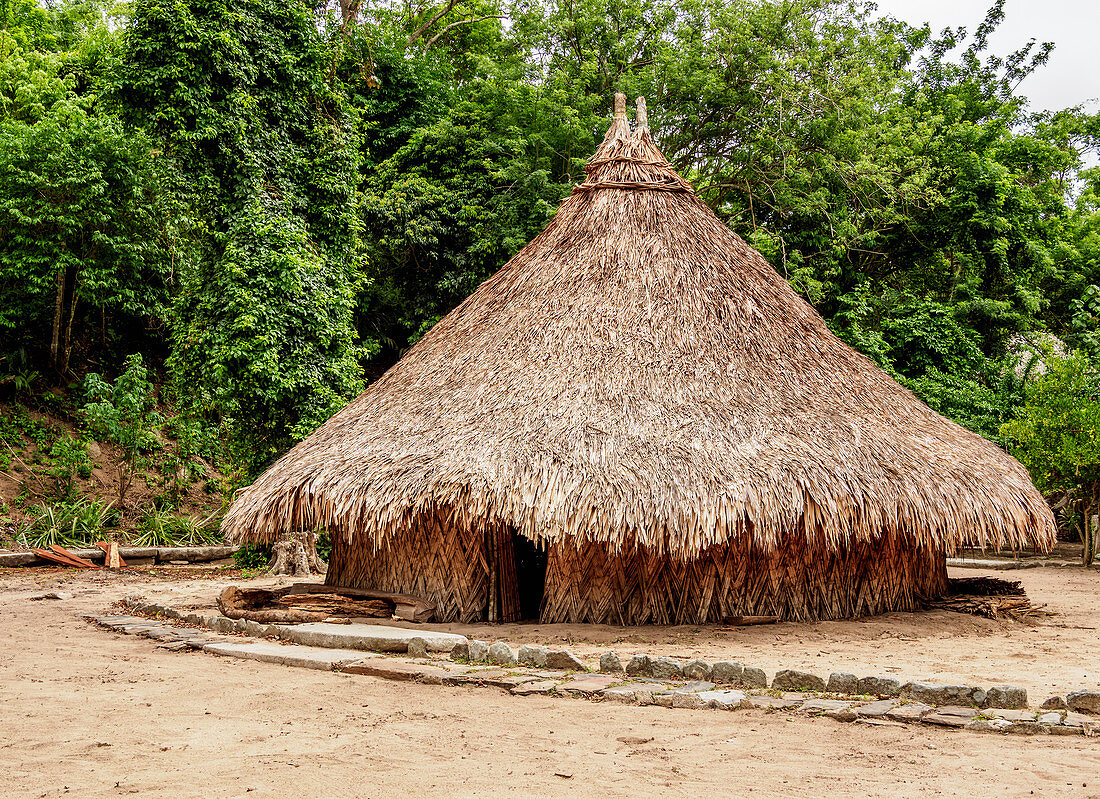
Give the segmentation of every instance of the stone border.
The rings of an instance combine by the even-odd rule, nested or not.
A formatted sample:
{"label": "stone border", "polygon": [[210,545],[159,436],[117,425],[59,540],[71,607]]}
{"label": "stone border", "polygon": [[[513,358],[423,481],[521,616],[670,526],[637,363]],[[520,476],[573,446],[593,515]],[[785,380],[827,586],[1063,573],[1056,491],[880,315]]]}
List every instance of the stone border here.
{"label": "stone border", "polygon": [[[578,659],[580,668],[575,671],[542,671],[510,666],[478,665],[463,661],[463,655],[479,654],[480,647],[454,648],[451,661],[422,657],[411,659],[361,651],[286,644],[206,633],[138,616],[85,616],[88,621],[116,632],[150,638],[169,651],[201,650],[211,654],[277,663],[283,665],[439,685],[478,685],[499,687],[514,695],[565,696],[634,705],[652,705],[672,708],[733,710],[750,709],[828,717],[840,722],[880,726],[902,726],[916,724],[974,731],[1027,735],[1038,734],[1100,736],[1100,719],[1071,711],[984,709],[954,705],[937,707],[900,697],[887,699],[822,697],[818,692],[757,688],[721,688],[707,679],[680,683],[619,673],[588,673]],[[485,647],[485,658],[506,658],[503,642]],[[526,647],[529,658],[539,660],[541,647]],[[546,669],[553,669],[555,651],[546,650]],[[184,615],[174,611],[177,625]]]}
{"label": "stone border", "polygon": [[[173,561],[206,562],[230,558],[238,550],[237,546],[210,546],[202,547],[120,547],[119,554],[129,565],[167,564]],[[0,552],[0,567],[45,566],[64,566],[56,562],[41,558],[31,551]],[[71,548],[71,552],[79,557],[101,564],[105,558],[105,552],[98,548]]]}
{"label": "stone border", "polygon": [[[778,671],[769,686],[766,673],[761,669],[729,661],[709,662],[697,659],[683,664],[673,658],[634,654],[625,667],[614,651],[601,655],[598,672],[636,678],[678,681],[712,681],[742,688],[810,692],[832,695],[897,699],[932,706],[972,707],[979,709],[1026,710],[1029,706],[1026,690],[1014,685],[983,687],[900,680],[885,676],[858,677],[846,672],[832,672],[827,681],[812,673],[787,669]],[[571,651],[524,645],[517,652],[504,642],[490,643],[458,635],[425,630],[421,635],[407,635],[395,640],[382,635],[344,635],[341,625],[319,623],[291,625],[269,624],[196,613],[182,613],[168,606],[147,602],[139,596],[129,596],[121,603],[136,613],[173,619],[223,633],[276,639],[309,646],[331,647],[426,656],[428,651],[451,653],[451,660],[472,664],[483,663],[504,667],[525,666],[586,673],[589,667]],[[1050,697],[1040,705],[1040,710],[1081,712],[1100,715],[1100,691],[1087,689]],[[393,629],[379,625],[379,631]]]}

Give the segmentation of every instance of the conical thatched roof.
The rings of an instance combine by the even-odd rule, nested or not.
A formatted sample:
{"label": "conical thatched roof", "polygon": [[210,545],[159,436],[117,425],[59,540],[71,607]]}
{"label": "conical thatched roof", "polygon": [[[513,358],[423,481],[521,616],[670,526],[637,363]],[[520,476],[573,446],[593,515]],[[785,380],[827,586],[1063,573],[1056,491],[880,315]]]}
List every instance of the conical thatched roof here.
{"label": "conical thatched roof", "polygon": [[549,541],[571,537],[617,544],[628,539],[677,556],[691,557],[710,545],[749,535],[763,548],[794,530],[831,546],[893,533],[942,550],[965,545],[1050,546],[1055,539],[1052,513],[1020,464],[993,444],[938,415],[869,361],[833,336],[822,319],[761,256],[720,222],[658,151],[642,119],[632,133],[621,102],[605,140],[589,163],[586,176],[543,232],[418,342],[392,369],[241,493],[222,526],[236,540],[270,540],[277,532],[319,526],[366,543],[399,531],[421,513],[440,513],[459,526],[504,522],[531,539]]}

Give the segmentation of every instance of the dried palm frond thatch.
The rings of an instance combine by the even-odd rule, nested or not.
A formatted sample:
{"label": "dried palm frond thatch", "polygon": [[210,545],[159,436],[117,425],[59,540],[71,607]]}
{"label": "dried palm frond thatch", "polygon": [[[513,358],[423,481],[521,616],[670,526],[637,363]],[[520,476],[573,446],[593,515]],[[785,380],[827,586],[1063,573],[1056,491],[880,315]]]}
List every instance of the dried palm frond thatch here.
{"label": "dried palm frond thatch", "polygon": [[[645,123],[644,103],[632,132],[620,94],[610,130],[586,168],[587,175],[545,230],[426,335],[384,376],[242,492],[225,518],[223,530],[236,541],[269,541],[281,531],[324,526],[338,539],[329,580],[341,585],[367,567],[339,563],[357,551],[380,552],[430,526],[454,548],[449,563],[487,530],[506,530],[577,557],[592,545],[612,557],[629,551],[679,564],[714,553],[744,551],[765,565],[797,538],[810,559],[880,543],[940,555],[961,546],[1047,548],[1055,541],[1052,514],[1023,467],[995,445],[939,415],[830,332],[822,319],[760,255],[719,221],[659,152]],[[743,613],[758,613],[768,602],[749,602]]]}

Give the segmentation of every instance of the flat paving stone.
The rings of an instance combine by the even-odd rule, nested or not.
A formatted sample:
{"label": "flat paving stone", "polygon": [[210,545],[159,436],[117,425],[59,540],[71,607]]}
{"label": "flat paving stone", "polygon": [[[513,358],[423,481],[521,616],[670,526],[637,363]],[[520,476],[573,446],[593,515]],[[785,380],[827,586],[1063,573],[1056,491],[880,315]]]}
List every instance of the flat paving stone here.
{"label": "flat paving stone", "polygon": [[584,694],[588,695],[598,693],[617,683],[622,682],[622,677],[618,675],[604,674],[591,674],[577,677],[560,685],[558,690],[564,692]]}
{"label": "flat paving stone", "polygon": [[898,705],[885,714],[887,718],[902,722],[916,722],[920,720],[922,716],[934,710],[933,706],[918,702]]}
{"label": "flat paving stone", "polygon": [[364,658],[350,662],[341,663],[336,670],[346,673],[363,675],[398,681],[414,681],[440,685],[444,683],[444,678],[451,673],[447,670],[439,667],[390,658],[379,657],[375,658]]}
{"label": "flat paving stone", "polygon": [[810,713],[825,713],[850,709],[854,703],[850,701],[827,699],[810,699],[802,704],[799,711]]}
{"label": "flat paving stone", "polygon": [[697,697],[709,707],[718,709],[729,710],[740,708],[746,699],[746,695],[743,691],[733,690],[710,690],[696,693]]}
{"label": "flat paving stone", "polygon": [[232,657],[262,661],[297,667],[331,671],[337,664],[363,659],[363,653],[355,650],[317,648],[313,647],[278,644],[267,642],[248,642],[244,643],[222,642],[214,642],[203,645],[202,650],[215,654]]}
{"label": "flat paving stone", "polygon": [[707,681],[698,680],[691,681],[681,686],[675,687],[674,692],[686,692],[690,693],[711,690],[715,688],[715,683]]}
{"label": "flat paving stone", "polygon": [[976,713],[969,715],[950,713],[946,713],[941,710],[922,716],[921,723],[950,727],[959,728],[965,727],[973,718]]}
{"label": "flat paving stone", "polygon": [[607,688],[600,692],[600,696],[607,701],[628,704],[633,704],[637,698],[637,689],[631,686],[616,686]]}
{"label": "flat paving stone", "polygon": [[906,727],[906,724],[884,718],[876,717],[859,717],[853,723],[869,726],[890,727]]}
{"label": "flat paving stone", "polygon": [[802,702],[798,700],[764,695],[749,696],[746,701],[747,705],[752,708],[782,710],[794,709],[800,707]]}
{"label": "flat paving stone", "polygon": [[673,693],[672,707],[686,709],[698,709],[708,707],[707,701],[702,699],[699,692],[687,692],[679,691]]}
{"label": "flat paving stone", "polygon": [[854,712],[861,718],[879,718],[886,717],[897,705],[896,701],[885,699],[864,704],[854,708]]}
{"label": "flat paving stone", "polygon": [[[1036,721],[1036,712],[1029,710],[995,709],[988,709],[981,712],[983,715],[995,718],[999,718],[1013,722],[1028,721]],[[1060,719],[1061,714],[1056,714]]]}
{"label": "flat paving stone", "polygon": [[366,624],[335,624],[323,622],[313,622],[280,628],[280,638],[304,645],[329,648],[390,652],[407,652],[409,639],[422,638],[428,651],[450,652],[456,644],[468,640],[463,636],[450,633]]}
{"label": "flat paving stone", "polygon": [[557,686],[556,681],[550,680],[534,680],[536,681],[525,682],[510,689],[510,693],[514,695],[524,696],[531,695],[547,695],[553,693]]}
{"label": "flat paving stone", "polygon": [[510,690],[525,683],[545,679],[545,675],[519,673],[513,670],[487,668],[483,669],[453,670],[446,671],[442,679],[445,684],[485,685]]}
{"label": "flat paving stone", "polygon": [[95,618],[95,622],[101,626],[110,627],[119,627],[127,625],[147,623],[149,621],[142,617],[138,617],[126,615],[117,615],[115,616],[103,616]]}

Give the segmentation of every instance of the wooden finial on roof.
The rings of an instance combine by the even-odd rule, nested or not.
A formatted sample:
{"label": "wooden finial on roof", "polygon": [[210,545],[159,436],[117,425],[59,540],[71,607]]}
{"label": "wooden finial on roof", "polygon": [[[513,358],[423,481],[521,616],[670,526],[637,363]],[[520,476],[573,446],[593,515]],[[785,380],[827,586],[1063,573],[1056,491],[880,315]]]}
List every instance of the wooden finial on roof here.
{"label": "wooden finial on roof", "polygon": [[644,97],[639,96],[636,101],[637,106],[636,125],[637,128],[644,128],[648,127],[648,120],[646,102]]}
{"label": "wooden finial on roof", "polygon": [[626,96],[622,93],[615,93],[614,118],[619,118],[626,119]]}

